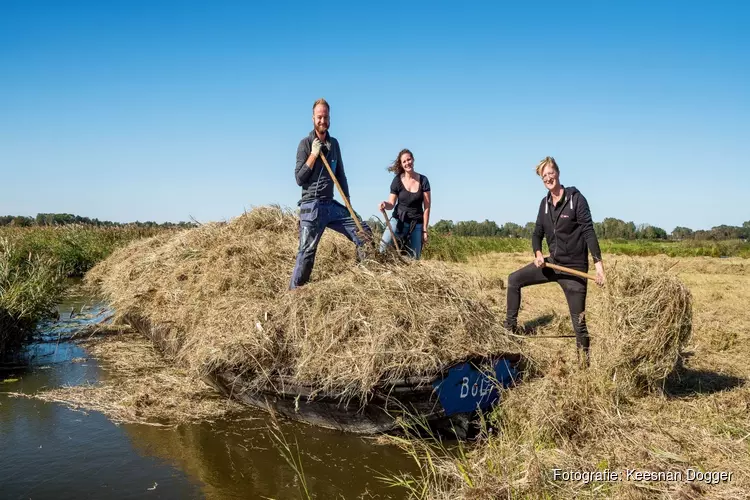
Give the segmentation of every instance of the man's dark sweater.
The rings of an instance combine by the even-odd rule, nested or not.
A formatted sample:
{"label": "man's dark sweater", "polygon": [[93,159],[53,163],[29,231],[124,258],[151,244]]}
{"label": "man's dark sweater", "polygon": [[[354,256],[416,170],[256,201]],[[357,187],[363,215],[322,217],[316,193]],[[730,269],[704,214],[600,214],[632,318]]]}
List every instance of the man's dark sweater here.
{"label": "man's dark sweater", "polygon": [[[325,167],[321,158],[317,158],[312,168],[307,166],[306,162],[311,152],[313,140],[317,137],[314,130],[309,135],[300,141],[297,151],[295,174],[297,184],[302,187],[302,195],[299,203],[315,200],[332,200],[334,196],[334,183]],[[338,141],[326,132],[326,138],[320,154],[325,156],[345,195],[349,198],[348,184],[341,155],[340,147]]]}

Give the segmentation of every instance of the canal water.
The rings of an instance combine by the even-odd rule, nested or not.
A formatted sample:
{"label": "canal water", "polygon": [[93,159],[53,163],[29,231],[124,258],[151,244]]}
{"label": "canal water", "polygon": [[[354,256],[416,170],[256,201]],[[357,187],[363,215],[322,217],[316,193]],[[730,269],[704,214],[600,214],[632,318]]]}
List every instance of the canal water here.
{"label": "canal water", "polygon": [[[61,404],[8,395],[12,393],[33,394],[41,390],[69,385],[94,384],[107,375],[80,345],[65,339],[65,333],[101,318],[101,306],[85,296],[72,296],[59,306],[61,321],[40,326],[38,340],[23,353],[25,366],[0,368],[0,499],[158,498],[163,499],[208,498],[212,499],[257,498],[295,499],[307,497],[301,492],[298,476],[280,453],[266,425],[267,414],[251,409],[230,419],[166,428],[134,424],[115,425],[100,413],[73,410]],[[378,444],[372,439],[285,421],[281,423],[282,432],[292,444],[296,439],[307,485],[312,497],[322,499],[405,498],[405,491],[388,487],[377,476],[415,471],[415,464],[402,452],[393,446]]]}

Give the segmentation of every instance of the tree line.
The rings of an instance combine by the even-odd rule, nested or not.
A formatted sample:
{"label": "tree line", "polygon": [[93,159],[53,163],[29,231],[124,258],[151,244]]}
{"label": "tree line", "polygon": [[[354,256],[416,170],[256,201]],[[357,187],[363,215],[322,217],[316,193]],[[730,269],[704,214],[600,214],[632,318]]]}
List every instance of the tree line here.
{"label": "tree line", "polygon": [[[675,227],[671,233],[667,233],[664,229],[647,224],[637,225],[633,222],[626,222],[616,218],[606,218],[601,222],[594,222],[594,230],[600,239],[651,240],[713,240],[750,239],[750,221],[745,221],[742,226],[719,225],[707,230],[694,230],[681,226]],[[102,227],[132,226],[143,227],[192,227],[196,225],[192,222],[174,222],[157,223],[153,221],[138,221],[127,223],[120,223],[64,213],[38,213],[35,217],[6,215],[0,217],[0,226],[61,226],[75,224]],[[531,238],[536,223],[529,222],[522,226],[511,221],[499,226],[495,221],[486,220],[479,222],[473,220],[454,222],[450,220],[441,220],[431,226],[432,230],[438,233],[460,236],[506,237],[513,238]]]}
{"label": "tree line", "polygon": [[191,227],[195,225],[193,222],[182,222],[175,223],[171,222],[159,223],[152,221],[121,223],[109,221],[101,221],[96,218],[83,217],[78,215],[63,213],[38,213],[35,218],[27,216],[10,215],[0,216],[0,226],[16,226],[20,227],[43,226],[61,226],[74,224],[101,227],[135,226],[140,227]]}
{"label": "tree line", "polygon": [[[661,228],[647,224],[641,224],[637,225],[633,222],[627,222],[614,218],[606,218],[601,222],[594,222],[594,231],[599,239],[652,240],[711,240],[750,239],[750,221],[745,221],[742,226],[732,226],[724,225],[716,226],[708,230],[693,230],[687,227],[677,226],[670,234]],[[500,226],[493,221],[487,220],[479,222],[473,220],[455,222],[448,220],[441,220],[430,227],[437,233],[464,236],[506,237],[517,238],[531,238],[535,226],[535,222],[529,222],[522,226],[511,221]]]}

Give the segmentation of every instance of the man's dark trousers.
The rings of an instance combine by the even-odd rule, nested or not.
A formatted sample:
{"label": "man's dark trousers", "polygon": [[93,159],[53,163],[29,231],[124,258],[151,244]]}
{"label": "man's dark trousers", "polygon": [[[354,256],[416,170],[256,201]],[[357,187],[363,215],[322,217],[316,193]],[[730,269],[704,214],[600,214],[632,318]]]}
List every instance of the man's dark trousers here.
{"label": "man's dark trousers", "polygon": [[[300,222],[299,245],[295,266],[293,271],[289,288],[293,289],[304,284],[309,280],[314,264],[317,247],[324,231],[328,227],[342,234],[357,245],[357,255],[361,259],[363,255],[363,246],[365,242],[359,234],[356,224],[345,206],[334,200],[314,200],[300,204]],[[364,229],[371,237],[371,231],[365,222],[361,222]]]}

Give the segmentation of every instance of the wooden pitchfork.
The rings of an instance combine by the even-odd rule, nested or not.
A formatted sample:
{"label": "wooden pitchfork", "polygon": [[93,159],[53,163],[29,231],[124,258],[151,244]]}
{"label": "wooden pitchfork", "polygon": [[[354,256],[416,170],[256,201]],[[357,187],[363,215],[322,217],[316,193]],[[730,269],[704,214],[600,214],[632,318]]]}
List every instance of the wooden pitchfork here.
{"label": "wooden pitchfork", "polygon": [[320,156],[329,174],[338,190],[340,195],[344,201],[345,205],[348,210],[358,229],[365,239],[370,240],[361,223],[358,216],[354,211],[347,197],[344,193],[326,158],[321,150]]}
{"label": "wooden pitchfork", "polygon": [[590,274],[563,266],[546,262],[544,267],[548,267],[552,269],[570,274],[586,279],[594,280],[597,278]]}
{"label": "wooden pitchfork", "polygon": [[400,256],[400,251],[398,243],[398,241],[390,223],[389,218],[387,214],[385,209],[381,209],[381,211],[384,217],[387,228],[389,231],[392,237],[396,250],[399,254]]}

